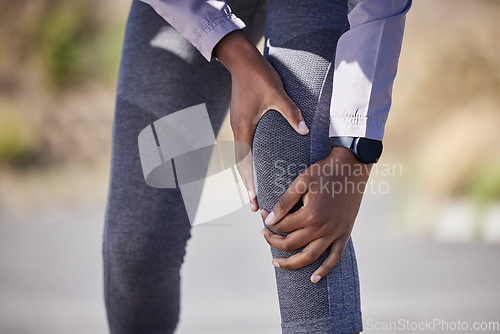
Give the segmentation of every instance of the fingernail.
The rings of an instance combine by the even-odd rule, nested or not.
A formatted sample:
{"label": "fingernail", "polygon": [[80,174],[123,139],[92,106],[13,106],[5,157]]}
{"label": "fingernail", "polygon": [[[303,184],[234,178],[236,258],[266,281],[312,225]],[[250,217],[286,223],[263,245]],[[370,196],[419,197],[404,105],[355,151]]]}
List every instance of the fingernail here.
{"label": "fingernail", "polygon": [[261,234],[264,235],[265,235],[265,229],[267,228],[263,228],[261,231]]}
{"label": "fingernail", "polygon": [[308,129],[304,121],[300,121],[298,125],[299,131],[303,133],[307,133]]}
{"label": "fingernail", "polygon": [[319,275],[317,275],[313,277],[312,281],[313,283],[317,283],[321,278],[321,276]]}
{"label": "fingernail", "polygon": [[273,223],[274,217],[274,212],[272,212],[266,217],[265,222],[268,226],[269,225]]}
{"label": "fingernail", "polygon": [[273,263],[274,267],[279,268],[280,266],[278,262],[277,261],[273,261]]}

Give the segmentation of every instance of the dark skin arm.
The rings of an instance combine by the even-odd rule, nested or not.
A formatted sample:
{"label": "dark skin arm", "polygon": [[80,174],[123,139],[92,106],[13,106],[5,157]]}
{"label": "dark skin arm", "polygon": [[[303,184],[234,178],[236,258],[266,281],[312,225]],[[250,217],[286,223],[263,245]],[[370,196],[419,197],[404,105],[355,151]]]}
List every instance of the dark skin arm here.
{"label": "dark skin arm", "polygon": [[[265,229],[263,234],[270,244],[285,251],[290,251],[307,245],[306,249],[300,253],[287,259],[274,259],[273,262],[286,269],[297,269],[313,262],[330,246],[330,256],[312,276],[311,280],[315,282],[326,275],[340,258],[350,235],[359,207],[364,189],[363,185],[368,179],[370,167],[363,169],[362,175],[324,175],[324,173],[311,173],[311,167],[299,176],[273,209],[274,219],[270,224],[278,232],[292,232],[288,237],[280,237]],[[256,126],[263,114],[272,108],[281,113],[298,133],[305,135],[308,131],[300,111],[285,92],[279,75],[248,39],[239,31],[234,31],[225,36],[214,48],[214,54],[223,65],[230,71],[232,79],[232,94],[230,112],[231,127],[234,133],[237,167],[248,191],[252,210],[257,211],[259,207],[256,199],[250,150]],[[312,165],[318,167],[347,165],[358,168],[362,166],[346,148],[335,148],[328,158]],[[363,190],[352,193],[327,194],[320,191],[319,181],[339,182],[351,181]],[[305,204],[300,210],[292,214],[286,215],[301,196]],[[263,219],[269,214],[262,209]]]}
{"label": "dark skin arm", "polygon": [[[311,282],[316,283],[328,273],[340,259],[348,241],[359,209],[367,180],[372,166],[361,164],[350,151],[342,147],[335,147],[327,158],[312,165],[298,176],[289,188],[279,200],[270,215],[266,210],[261,210],[262,216],[268,225],[278,233],[291,232],[288,236],[282,236],[272,233],[267,227],[261,231],[268,243],[276,248],[289,252],[306,246],[301,252],[288,258],[273,258],[273,265],[286,269],[297,269],[313,263],[325,250],[330,249],[329,255],[319,268],[311,275]],[[288,214],[289,211],[301,197],[304,204],[297,212]]]}
{"label": "dark skin arm", "polygon": [[257,49],[244,35],[241,31],[237,30],[226,35],[215,47],[213,53],[224,66],[230,71],[232,80],[232,92],[230,110],[230,122],[234,134],[237,168],[248,191],[252,211],[258,211],[258,206],[253,179],[252,163],[250,151],[255,130],[258,122],[266,111],[273,109],[281,113],[298,133],[305,135],[309,132],[299,109],[288,96],[284,90],[281,79],[278,74]]}

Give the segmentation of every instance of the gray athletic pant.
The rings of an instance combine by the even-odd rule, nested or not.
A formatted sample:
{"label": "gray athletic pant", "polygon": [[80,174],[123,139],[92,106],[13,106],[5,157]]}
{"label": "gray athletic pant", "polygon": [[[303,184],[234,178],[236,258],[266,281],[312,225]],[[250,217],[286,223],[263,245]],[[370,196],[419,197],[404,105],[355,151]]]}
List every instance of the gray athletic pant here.
{"label": "gray athletic pant", "polygon": [[[128,20],[119,77],[114,126],[109,195],[106,212],[103,244],[105,300],[110,331],[114,334],[146,334],[173,333],[178,322],[180,281],[179,273],[191,228],[179,189],[155,189],[145,184],[140,163],[137,140],[139,132],[154,121],[166,115],[205,102],[215,134],[219,131],[230,101],[230,76],[220,63],[209,63],[183,38],[146,4],[134,0]],[[280,74],[287,92],[301,110],[310,129],[309,136],[298,135],[278,112],[272,110],[265,114],[258,125],[253,144],[260,207],[270,210],[286,188],[303,168],[327,156],[328,112],[333,72],[332,65],[337,39],[347,28],[346,1],[334,0],[295,1],[291,0],[270,0],[267,6],[267,18],[264,25],[266,3],[260,0],[227,1],[233,10],[247,25],[245,33],[256,43],[266,30],[266,57]],[[315,263],[297,270],[276,269],[283,333],[352,333],[362,330],[357,269],[353,246],[350,240],[341,260],[326,277],[316,284],[310,282],[310,276],[326,257],[328,250]],[[270,247],[274,256],[291,256],[287,253]],[[284,176],[280,166],[292,167]]]}

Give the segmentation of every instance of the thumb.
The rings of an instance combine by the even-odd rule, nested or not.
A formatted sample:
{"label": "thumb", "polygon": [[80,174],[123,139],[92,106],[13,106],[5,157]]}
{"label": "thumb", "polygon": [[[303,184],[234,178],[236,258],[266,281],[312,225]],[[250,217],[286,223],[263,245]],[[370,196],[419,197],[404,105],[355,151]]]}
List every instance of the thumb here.
{"label": "thumb", "polygon": [[250,135],[251,131],[239,131],[236,133],[235,131],[235,150],[236,166],[246,188],[247,188],[250,205],[252,211],[257,211],[259,207],[256,196],[256,191],[253,179],[253,165],[251,148],[251,144],[252,136]]}
{"label": "thumb", "polygon": [[297,132],[302,135],[306,135],[310,132],[303,118],[302,114],[300,110],[285,92],[284,90],[277,102],[275,102],[276,107],[274,108],[281,113],[288,122],[295,130]]}

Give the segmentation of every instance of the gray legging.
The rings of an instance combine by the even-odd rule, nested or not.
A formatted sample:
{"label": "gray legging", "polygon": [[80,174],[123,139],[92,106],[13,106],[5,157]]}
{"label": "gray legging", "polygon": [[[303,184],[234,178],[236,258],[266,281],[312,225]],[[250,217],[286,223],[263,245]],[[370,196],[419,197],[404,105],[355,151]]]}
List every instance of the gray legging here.
{"label": "gray legging", "polygon": [[[196,50],[146,4],[134,0],[127,25],[119,78],[114,127],[109,196],[105,220],[103,247],[106,309],[111,334],[139,333],[143,334],[174,333],[179,313],[180,269],[191,228],[179,189],[158,189],[147,186],[142,175],[137,140],[139,132],[154,121],[166,115],[205,102],[215,134],[219,131],[230,100],[230,75],[219,63],[207,63]],[[259,203],[262,208],[271,210],[278,198],[301,170],[297,168],[284,176],[280,167],[309,165],[327,156],[328,115],[336,41],[347,28],[347,4],[345,0],[316,0],[308,1],[272,0],[268,2],[266,22],[264,26],[266,3],[261,0],[227,1],[233,10],[248,26],[245,32],[256,43],[266,29],[266,57],[280,75],[288,94],[301,110],[311,131],[307,137],[297,134],[277,111],[270,110],[259,122],[253,144]],[[313,264],[297,270],[276,269],[283,333],[353,333],[362,330],[357,269],[353,246],[350,239],[343,257],[328,275],[317,284],[312,284],[308,278],[326,257],[326,252]],[[292,255],[270,247],[273,255],[282,257]]]}

